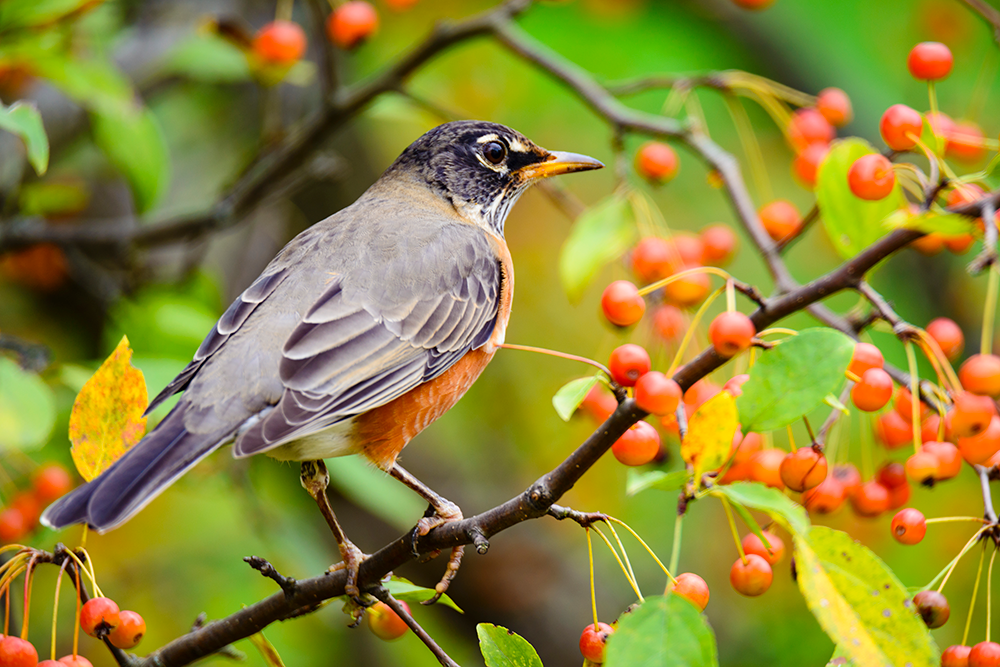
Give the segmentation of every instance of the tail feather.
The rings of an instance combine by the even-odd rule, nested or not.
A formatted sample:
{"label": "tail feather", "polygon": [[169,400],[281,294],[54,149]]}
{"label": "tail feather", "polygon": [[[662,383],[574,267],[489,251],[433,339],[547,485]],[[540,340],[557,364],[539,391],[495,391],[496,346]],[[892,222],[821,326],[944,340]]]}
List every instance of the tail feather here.
{"label": "tail feather", "polygon": [[102,474],[61,498],[45,510],[41,518],[43,524],[55,529],[84,522],[101,534],[122,524],[143,508],[189,469],[232,437],[230,430],[205,434],[190,433],[183,425],[183,415],[187,407],[182,400],[159,425]]}

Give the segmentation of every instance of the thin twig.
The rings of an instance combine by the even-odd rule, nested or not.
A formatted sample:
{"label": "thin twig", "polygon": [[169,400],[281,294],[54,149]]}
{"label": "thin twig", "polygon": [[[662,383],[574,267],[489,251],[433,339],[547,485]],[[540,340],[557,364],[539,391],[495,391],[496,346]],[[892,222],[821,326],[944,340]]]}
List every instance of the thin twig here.
{"label": "thin twig", "polygon": [[413,618],[403,606],[383,587],[379,587],[370,591],[373,595],[391,608],[406,624],[434,655],[444,667],[460,667],[435,641]]}

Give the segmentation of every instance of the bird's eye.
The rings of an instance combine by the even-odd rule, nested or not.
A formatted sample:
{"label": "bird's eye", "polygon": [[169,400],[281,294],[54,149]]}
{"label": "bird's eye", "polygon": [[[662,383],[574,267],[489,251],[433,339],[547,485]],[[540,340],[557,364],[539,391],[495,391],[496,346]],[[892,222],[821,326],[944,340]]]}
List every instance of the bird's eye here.
{"label": "bird's eye", "polygon": [[498,165],[503,161],[507,154],[507,150],[505,146],[498,142],[494,141],[486,144],[483,149],[483,153],[486,158],[491,164]]}

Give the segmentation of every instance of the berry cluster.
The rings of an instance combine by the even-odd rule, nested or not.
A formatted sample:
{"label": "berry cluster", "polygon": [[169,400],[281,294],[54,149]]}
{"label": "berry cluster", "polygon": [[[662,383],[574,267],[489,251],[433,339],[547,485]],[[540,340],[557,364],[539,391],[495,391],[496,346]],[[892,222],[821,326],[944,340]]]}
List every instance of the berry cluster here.
{"label": "berry cluster", "polygon": [[57,463],[49,463],[40,467],[32,474],[29,487],[16,494],[0,512],[0,544],[10,544],[19,542],[36,530],[41,512],[46,506],[67,493],[74,487],[73,479],[65,467]]}

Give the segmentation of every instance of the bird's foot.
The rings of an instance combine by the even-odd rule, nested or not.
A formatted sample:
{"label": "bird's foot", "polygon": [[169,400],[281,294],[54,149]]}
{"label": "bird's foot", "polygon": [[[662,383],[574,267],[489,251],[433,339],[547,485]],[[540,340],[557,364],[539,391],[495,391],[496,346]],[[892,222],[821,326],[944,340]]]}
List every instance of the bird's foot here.
{"label": "bird's foot", "polygon": [[347,573],[347,581],[345,585],[345,594],[357,604],[363,607],[366,606],[360,596],[360,590],[357,584],[360,567],[363,561],[369,557],[350,541],[346,539],[338,545],[343,561],[327,568],[330,573],[345,569]]}
{"label": "bird's foot", "polygon": [[[432,530],[448,522],[459,521],[464,518],[460,508],[455,504],[440,497],[437,502],[433,503],[428,509],[428,513],[418,521],[412,532],[411,548],[415,556],[420,556],[417,547],[418,538],[427,534]],[[421,603],[426,605],[435,604],[447,590],[451,582],[457,574],[464,554],[464,546],[457,546],[452,549],[446,570],[440,581],[435,587],[436,595]],[[431,558],[436,557],[440,552],[436,551],[427,555]]]}

